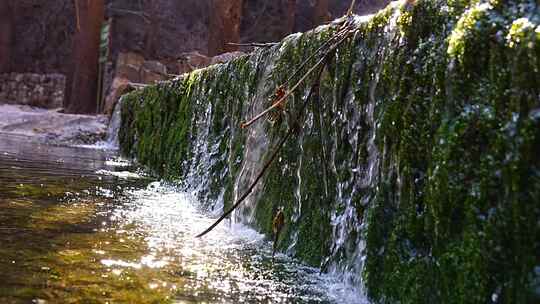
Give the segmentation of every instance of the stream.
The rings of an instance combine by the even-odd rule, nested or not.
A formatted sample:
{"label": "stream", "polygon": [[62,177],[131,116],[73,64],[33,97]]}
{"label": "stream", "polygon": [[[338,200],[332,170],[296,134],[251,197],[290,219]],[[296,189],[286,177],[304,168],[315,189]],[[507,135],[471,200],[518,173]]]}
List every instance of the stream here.
{"label": "stream", "polygon": [[319,274],[319,269],[308,267],[283,254],[277,254],[273,261],[270,240],[255,231],[239,224],[223,223],[203,239],[193,237],[213,222],[212,217],[199,210],[194,196],[175,187],[151,178],[130,162],[123,160],[112,150],[51,146],[28,142],[25,138],[0,134],[0,268],[3,278],[0,284],[0,303],[287,303],[352,303],[358,300],[353,290],[332,276]]}

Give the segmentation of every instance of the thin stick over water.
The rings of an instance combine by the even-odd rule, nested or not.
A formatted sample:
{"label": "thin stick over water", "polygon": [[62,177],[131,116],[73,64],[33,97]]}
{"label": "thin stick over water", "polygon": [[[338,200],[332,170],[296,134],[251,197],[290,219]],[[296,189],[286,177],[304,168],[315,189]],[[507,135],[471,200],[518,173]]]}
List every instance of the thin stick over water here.
{"label": "thin stick over water", "polygon": [[285,143],[295,131],[295,127],[294,126],[298,125],[298,121],[302,118],[303,113],[306,108],[308,103],[312,96],[322,74],[324,67],[325,66],[321,66],[319,71],[315,83],[311,87],[307,97],[304,102],[301,109],[296,117],[295,121],[291,122],[291,126],[286,134],[281,140],[274,151],[271,156],[257,176],[254,182],[250,186],[246,192],[238,199],[236,203],[208,228],[204,231],[195,237],[199,238],[205,235],[211,231],[221,222],[228,216],[247,198],[262,177],[276,158]]}
{"label": "thin stick over water", "polygon": [[[334,45],[327,50],[319,61],[309,70],[306,73],[286,94],[274,103],[268,108],[263,111],[248,121],[241,124],[241,128],[246,128],[250,126],[258,120],[263,117],[272,110],[280,106],[302,83],[324,60],[328,53],[333,50],[347,38],[350,31],[347,29],[337,34],[331,38],[313,54],[309,58],[303,62],[301,66],[305,65],[323,46],[327,46],[329,42],[333,41],[335,38],[340,36],[339,34],[344,35]],[[285,82],[287,83],[292,79],[290,78]],[[302,68],[300,68],[293,74],[295,74]]]}
{"label": "thin stick over water", "polygon": [[[316,67],[320,67],[315,82],[311,87],[307,97],[304,102],[295,119],[291,124],[287,134],[282,138],[277,147],[271,156],[248,189],[236,202],[232,207],[228,210],[210,226],[204,231],[196,236],[196,238],[202,237],[213,230],[214,228],[226,218],[250,195],[254,188],[276,158],[281,149],[296,129],[294,126],[300,125],[299,122],[313,94],[315,89],[318,85],[324,68],[323,62],[325,62],[330,53],[336,49],[343,41],[349,37],[348,32],[329,48],[326,51],[322,57],[310,71],[313,71]],[[307,76],[305,76],[296,84],[294,88],[295,90]],[[274,105],[279,103],[277,101]],[[329,39],[333,41],[333,38]],[[263,115],[257,115],[261,117]]]}

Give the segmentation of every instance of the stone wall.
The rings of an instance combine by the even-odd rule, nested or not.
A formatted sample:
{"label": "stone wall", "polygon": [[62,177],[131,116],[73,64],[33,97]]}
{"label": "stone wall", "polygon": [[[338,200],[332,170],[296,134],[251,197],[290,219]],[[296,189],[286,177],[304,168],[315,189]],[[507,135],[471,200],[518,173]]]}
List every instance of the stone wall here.
{"label": "stone wall", "polygon": [[70,60],[72,53],[72,40],[76,27],[74,1],[56,0],[34,0],[30,1],[4,0],[11,3],[13,19],[13,33],[9,69],[4,71],[19,73],[59,73],[66,74],[69,70]]}
{"label": "stone wall", "polygon": [[44,74],[22,73],[9,73],[7,74],[0,74],[0,103],[11,103],[20,104],[50,108],[60,108],[63,104],[65,92],[65,76],[61,74]]}
{"label": "stone wall", "polygon": [[128,92],[133,88],[133,84],[154,84],[157,82],[173,78],[176,75],[183,74],[215,64],[227,62],[245,54],[241,52],[234,52],[226,53],[213,57],[209,57],[196,52],[182,53],[177,60],[165,60],[161,61],[153,60],[146,60],[142,55],[131,52],[127,53],[120,53],[116,62],[116,68],[111,78],[111,84],[107,86],[108,88],[103,110],[104,114],[111,115],[116,103],[122,95]]}

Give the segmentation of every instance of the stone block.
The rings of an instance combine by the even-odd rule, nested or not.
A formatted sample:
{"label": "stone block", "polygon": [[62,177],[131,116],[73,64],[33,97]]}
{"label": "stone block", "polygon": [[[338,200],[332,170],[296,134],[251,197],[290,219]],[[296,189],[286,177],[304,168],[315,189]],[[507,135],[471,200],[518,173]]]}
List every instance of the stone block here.
{"label": "stone block", "polygon": [[183,53],[178,57],[177,62],[178,70],[180,74],[187,73],[197,69],[203,68],[211,64],[211,58],[201,54],[195,51],[193,52]]}
{"label": "stone block", "polygon": [[63,96],[59,96],[61,97],[54,97],[49,100],[49,103],[48,108],[54,109],[56,108],[60,108],[63,106],[63,102],[64,100]]}
{"label": "stone block", "polygon": [[236,52],[231,52],[225,53],[215,56],[211,58],[211,64],[225,63],[232,60],[237,58],[246,54],[246,53],[238,51],[234,51]]}
{"label": "stone block", "polygon": [[126,93],[130,90],[129,83],[130,82],[127,78],[119,77],[115,77],[112,82],[111,87],[108,94],[105,99],[104,114],[111,115],[113,110],[116,103],[122,95]]}
{"label": "stone block", "polygon": [[18,83],[15,81],[10,81],[9,84],[9,91],[14,92],[12,91],[17,91],[18,87]]}
{"label": "stone block", "polygon": [[15,101],[18,103],[25,104],[29,104],[30,100],[29,99],[28,92],[23,90],[21,90],[16,93],[16,97]]}
{"label": "stone block", "polygon": [[140,75],[140,82],[143,83],[148,84],[152,84],[158,81],[161,81],[166,79],[167,78],[166,75],[156,73],[149,71],[145,69],[142,69]]}
{"label": "stone block", "polygon": [[40,74],[27,74],[27,81],[37,84],[42,82],[42,78]]}
{"label": "stone block", "polygon": [[126,53],[119,53],[117,60],[117,67],[120,66],[131,65],[137,67],[138,67],[142,66],[145,61],[145,58],[141,55],[136,53],[130,52]]}
{"label": "stone block", "polygon": [[154,73],[159,74],[166,76],[167,74],[167,69],[165,65],[158,61],[145,61],[142,66],[142,69],[146,70],[146,71]]}
{"label": "stone block", "polygon": [[118,65],[116,69],[116,77],[120,77],[128,79],[132,82],[136,82],[137,83],[141,81],[140,78],[140,67],[139,67],[132,65]]}

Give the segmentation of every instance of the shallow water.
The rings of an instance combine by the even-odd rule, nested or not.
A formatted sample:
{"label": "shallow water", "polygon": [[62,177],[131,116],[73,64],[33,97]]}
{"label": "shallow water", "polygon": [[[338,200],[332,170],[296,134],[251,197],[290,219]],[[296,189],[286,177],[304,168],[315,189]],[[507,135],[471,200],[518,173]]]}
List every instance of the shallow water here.
{"label": "shallow water", "polygon": [[111,151],[68,147],[56,147],[29,143],[21,138],[0,136],[0,268],[3,279],[0,283],[0,303],[250,303],[335,303],[354,302],[354,295],[336,279],[319,274],[317,269],[307,267],[283,255],[279,255],[272,261],[270,244],[263,236],[246,227],[224,223],[202,240],[193,237],[213,221],[197,208],[197,203],[191,195],[147,177],[127,162],[120,159]]}

